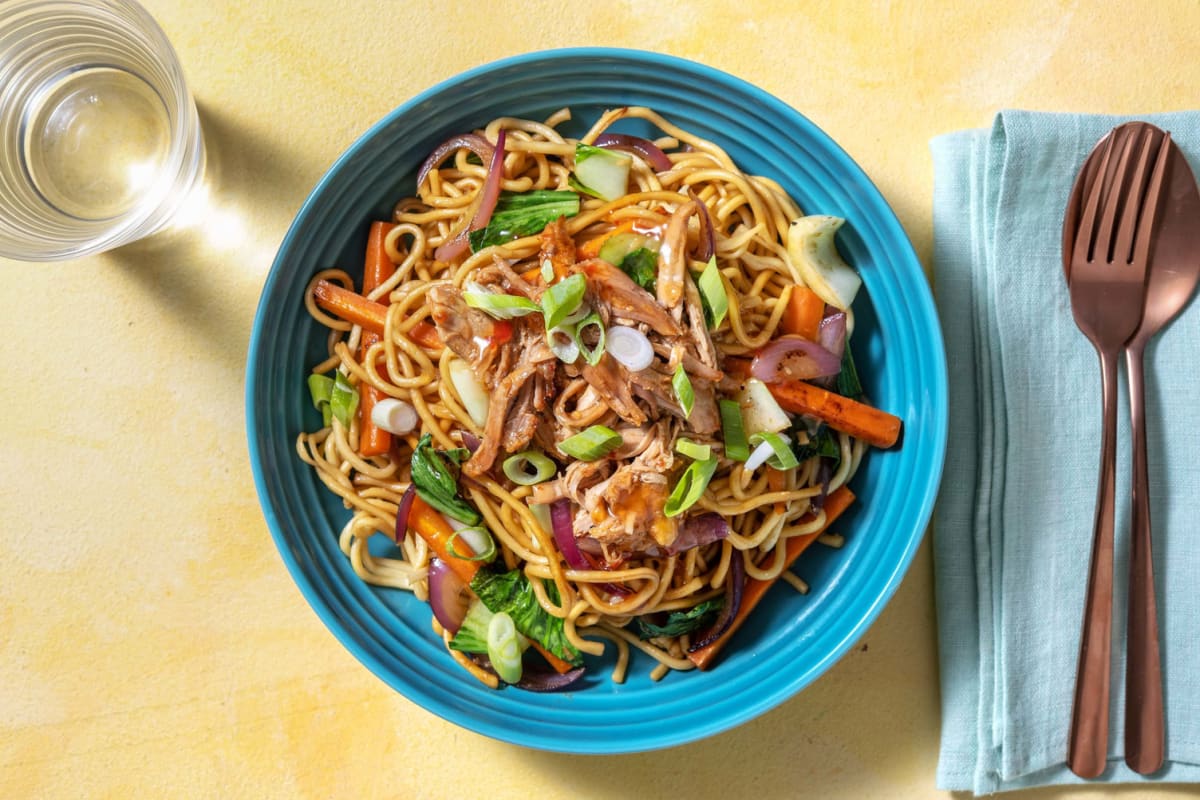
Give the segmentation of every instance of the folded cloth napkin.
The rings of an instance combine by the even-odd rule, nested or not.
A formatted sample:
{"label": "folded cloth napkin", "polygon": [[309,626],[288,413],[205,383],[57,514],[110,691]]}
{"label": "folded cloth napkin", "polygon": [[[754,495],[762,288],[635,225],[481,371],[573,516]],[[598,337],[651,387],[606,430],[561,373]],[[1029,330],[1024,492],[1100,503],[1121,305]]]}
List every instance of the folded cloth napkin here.
{"label": "folded cloth napkin", "polygon": [[[1005,111],[989,129],[949,133],[934,140],[934,282],[950,364],[950,448],[933,530],[942,690],[943,725],[938,786],[983,794],[1029,786],[1080,781],[1064,766],[1091,543],[1101,428],[1099,362],[1090,344],[1074,325],[1061,260],[1062,219],[1068,195],[1083,160],[1103,134],[1128,118]],[[1119,423],[1112,691],[1109,766],[1100,781],[1200,781],[1200,481],[1200,380],[1200,301],[1192,304],[1150,344],[1146,356],[1150,496],[1165,682],[1167,765],[1148,779],[1123,764],[1125,604],[1130,505],[1130,436],[1123,377]],[[1141,117],[1171,132],[1197,175],[1200,171],[1200,112]]]}

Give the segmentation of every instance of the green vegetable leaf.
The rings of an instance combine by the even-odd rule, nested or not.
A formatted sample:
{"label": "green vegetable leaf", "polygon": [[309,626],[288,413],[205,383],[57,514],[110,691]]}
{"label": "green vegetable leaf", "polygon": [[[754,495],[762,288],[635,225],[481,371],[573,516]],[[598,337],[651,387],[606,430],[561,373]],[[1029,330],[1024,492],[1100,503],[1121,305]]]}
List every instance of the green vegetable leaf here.
{"label": "green vegetable leaf", "polygon": [[459,496],[457,481],[458,466],[465,457],[466,449],[462,448],[441,452],[433,448],[431,434],[425,434],[420,440],[412,455],[411,464],[412,481],[420,498],[439,511],[469,525],[480,525],[482,517],[477,510]]}
{"label": "green vegetable leaf", "polygon": [[[793,450],[799,463],[803,463],[813,457],[817,456],[831,459],[834,471],[840,465],[841,455],[841,448],[836,434],[827,426],[822,424],[814,433],[808,435],[808,441],[803,444],[793,444]],[[792,442],[797,442],[804,437],[797,436],[797,430],[805,430],[803,420],[798,420],[793,429]]]}
{"label": "green vegetable leaf", "polygon": [[857,400],[862,396],[863,392],[848,342],[844,347],[840,371],[836,377],[834,391],[841,395]]}
{"label": "green vegetable leaf", "polygon": [[658,254],[649,248],[639,247],[624,257],[618,266],[626,274],[640,287],[653,294],[656,290],[656,285]]}
{"label": "green vegetable leaf", "polygon": [[511,241],[538,233],[559,217],[572,217],[579,213],[580,203],[579,195],[570,191],[537,190],[523,193],[501,192],[491,218],[486,226],[469,234],[470,251],[477,252],[486,247]]}
{"label": "green vegetable leaf", "polygon": [[639,630],[639,636],[642,640],[658,637],[675,637],[703,629],[711,624],[724,606],[725,596],[716,596],[685,610],[670,612],[663,624],[657,624],[645,616],[636,617]]}
{"label": "green vegetable leaf", "polygon": [[594,461],[606,455],[619,447],[623,441],[622,435],[603,425],[592,425],[586,429],[565,439],[558,444],[558,450],[569,456],[584,461]]}
{"label": "green vegetable leaf", "polygon": [[470,587],[485,605],[494,613],[505,612],[511,617],[518,631],[556,656],[576,666],[582,664],[582,657],[566,638],[563,620],[547,613],[541,606],[528,579],[519,568],[502,573],[482,568],[471,582]]}
{"label": "green vegetable leaf", "polygon": [[449,647],[462,652],[473,653],[487,653],[487,632],[489,624],[494,614],[485,604],[476,600],[471,603],[458,631],[449,642]]}

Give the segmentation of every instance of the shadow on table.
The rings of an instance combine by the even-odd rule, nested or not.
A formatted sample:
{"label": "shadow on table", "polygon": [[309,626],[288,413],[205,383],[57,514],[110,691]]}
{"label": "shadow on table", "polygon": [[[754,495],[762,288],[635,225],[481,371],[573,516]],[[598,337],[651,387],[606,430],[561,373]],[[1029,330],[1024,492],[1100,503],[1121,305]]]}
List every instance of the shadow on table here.
{"label": "shadow on table", "polygon": [[164,315],[195,332],[202,348],[240,369],[244,361],[258,294],[278,246],[281,235],[310,188],[305,175],[287,166],[294,163],[285,141],[273,141],[245,128],[216,108],[201,105],[199,109],[206,147],[207,165],[202,185],[191,195],[178,223],[151,236],[108,253],[105,257],[134,279],[164,310]]}

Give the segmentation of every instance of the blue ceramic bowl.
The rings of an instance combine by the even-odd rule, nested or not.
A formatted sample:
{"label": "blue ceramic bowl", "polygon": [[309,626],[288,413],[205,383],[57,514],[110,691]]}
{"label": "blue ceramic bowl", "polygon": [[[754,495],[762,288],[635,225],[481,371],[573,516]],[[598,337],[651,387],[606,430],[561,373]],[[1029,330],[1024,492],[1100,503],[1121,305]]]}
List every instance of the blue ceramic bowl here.
{"label": "blue ceramic bowl", "polygon": [[[940,478],[947,432],[946,370],[941,335],[924,272],[892,210],[859,167],[815,125],[779,100],[729,74],[673,57],[635,51],[581,49],[534,53],[482,66],[439,84],[403,104],[349,147],[312,191],[284,240],[263,290],[249,346],[246,401],[250,457],[261,504],[282,558],[308,601],[331,631],[365,666],[410,700],[460,726],[498,739],[540,749],[581,753],[625,753],[674,746],[725,731],[782,703],[822,674],[863,634],[899,585],[925,531]],[[610,659],[594,660],[582,688],[554,695],[487,689],[454,664],[430,629],[430,609],[405,592],[373,588],[359,580],[338,548],[337,535],[348,513],[294,453],[297,434],[320,426],[305,389],[305,372],[324,352],[324,334],[303,309],[302,293],[313,272],[334,265],[358,269],[369,220],[387,217],[395,199],[413,193],[415,170],[428,152],[448,135],[481,126],[496,116],[543,118],[566,105],[572,109],[577,135],[605,109],[625,105],[648,105],[683,127],[720,144],[745,171],[775,177],[805,211],[846,217],[838,246],[866,283],[856,302],[855,357],[873,403],[903,418],[904,439],[895,449],[870,451],[852,486],[860,499],[836,527],[847,537],[844,549],[813,548],[796,568],[813,586],[806,597],[785,586],[775,587],[732,641],[715,670],[671,674],[659,683],[649,679],[650,661],[636,652],[625,684],[609,682]]]}

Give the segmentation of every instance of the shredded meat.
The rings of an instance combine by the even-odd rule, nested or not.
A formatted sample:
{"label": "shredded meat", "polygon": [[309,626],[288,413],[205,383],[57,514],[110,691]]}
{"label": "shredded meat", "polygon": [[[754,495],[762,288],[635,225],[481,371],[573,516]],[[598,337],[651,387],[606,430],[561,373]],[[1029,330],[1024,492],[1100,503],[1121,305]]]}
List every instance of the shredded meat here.
{"label": "shredded meat", "polygon": [[[537,370],[534,366],[526,364],[517,367],[500,379],[490,397],[487,421],[484,430],[484,435],[477,449],[463,466],[463,471],[473,477],[480,477],[491,469],[501,449],[509,416],[509,412],[526,383],[531,380]],[[532,437],[534,431],[530,431],[528,436]]]}
{"label": "shredded meat", "polygon": [[619,269],[600,259],[592,259],[579,263],[576,268],[586,276],[588,288],[588,303],[604,316],[615,317],[622,321],[647,324],[654,332],[664,336],[680,335],[681,329],[677,322],[655,299],[650,293],[640,287],[627,275]]}
{"label": "shredded meat", "polygon": [[689,283],[686,268],[688,223],[691,216],[697,212],[698,207],[695,201],[689,201],[680,206],[672,215],[668,221],[659,253],[658,272],[656,284],[658,302],[667,309],[672,311],[678,320],[678,306],[683,298],[685,284]]}
{"label": "shredded meat", "polygon": [[670,375],[652,368],[629,374],[633,389],[637,396],[661,411],[685,421],[688,429],[700,434],[710,434],[720,430],[720,420],[713,383],[700,378],[691,378],[695,398],[691,414],[685,416],[673,389]]}
{"label": "shredded meat", "polygon": [[566,275],[576,262],[576,249],[574,241],[567,229],[564,217],[560,217],[545,228],[540,235],[540,247],[538,261],[539,268],[548,263],[557,275]]}
{"label": "shredded meat", "polygon": [[437,284],[430,289],[427,296],[432,307],[432,316],[442,341],[450,350],[473,366],[478,374],[483,374],[490,364],[493,349],[489,345],[495,334],[495,323],[488,315],[479,310],[470,308],[463,299],[461,291],[449,284]]}
{"label": "shredded meat", "polygon": [[635,425],[639,425],[646,421],[647,417],[644,411],[635,402],[631,391],[628,372],[606,352],[595,366],[584,363],[581,369],[582,376],[597,392],[604,402],[624,420]]}

